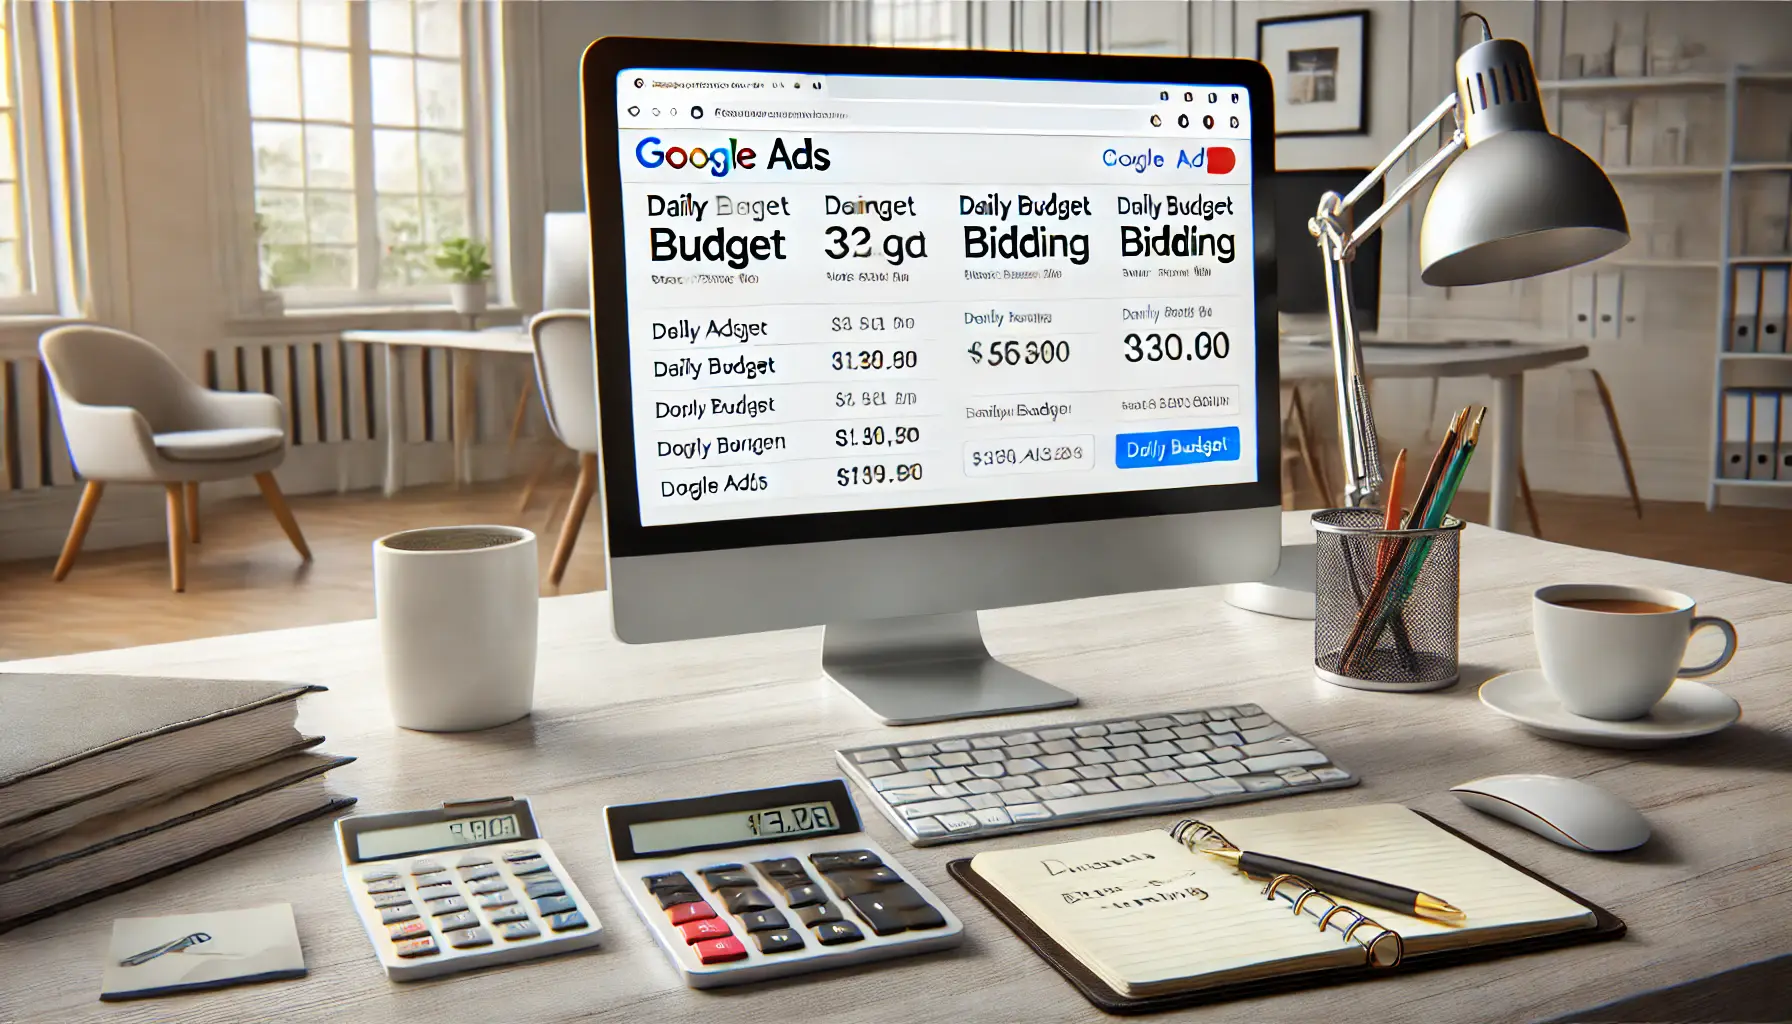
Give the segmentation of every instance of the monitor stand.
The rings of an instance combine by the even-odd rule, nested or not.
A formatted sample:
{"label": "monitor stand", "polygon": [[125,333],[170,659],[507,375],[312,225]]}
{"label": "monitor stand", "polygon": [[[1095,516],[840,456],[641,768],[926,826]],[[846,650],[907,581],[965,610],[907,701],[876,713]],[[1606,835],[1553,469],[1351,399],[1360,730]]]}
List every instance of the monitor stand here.
{"label": "monitor stand", "polygon": [[1247,610],[1287,618],[1311,620],[1315,618],[1315,575],[1316,549],[1314,543],[1283,545],[1279,566],[1275,573],[1263,581],[1228,585],[1224,593],[1226,603]]}
{"label": "monitor stand", "polygon": [[822,654],[822,671],[889,725],[904,725],[987,716],[1077,705],[1077,696],[999,662],[990,655],[982,639],[976,611],[957,613],[828,624],[825,629]]}

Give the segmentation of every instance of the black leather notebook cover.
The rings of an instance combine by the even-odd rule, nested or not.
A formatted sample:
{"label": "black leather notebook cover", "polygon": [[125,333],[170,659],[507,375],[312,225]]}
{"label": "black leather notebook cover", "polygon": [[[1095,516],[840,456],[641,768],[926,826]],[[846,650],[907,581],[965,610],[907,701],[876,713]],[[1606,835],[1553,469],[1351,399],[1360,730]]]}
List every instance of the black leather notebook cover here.
{"label": "black leather notebook cover", "polygon": [[1484,944],[1468,948],[1407,956],[1392,968],[1346,967],[1223,984],[1188,992],[1134,998],[1115,990],[1046,934],[1001,893],[972,870],[970,857],[948,862],[948,873],[982,902],[1098,1008],[1111,1014],[1142,1014],[1303,989],[1370,980],[1623,937],[1627,927],[1615,915],[1423,812],[1415,812],[1451,835],[1495,857],[1592,911],[1597,919],[1593,928],[1539,937]]}

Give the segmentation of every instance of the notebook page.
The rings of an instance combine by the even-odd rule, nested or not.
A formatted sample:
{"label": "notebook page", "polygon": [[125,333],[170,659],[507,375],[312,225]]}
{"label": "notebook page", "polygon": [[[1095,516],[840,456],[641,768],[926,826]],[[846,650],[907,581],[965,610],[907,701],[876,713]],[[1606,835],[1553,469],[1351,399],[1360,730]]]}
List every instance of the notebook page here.
{"label": "notebook page", "polygon": [[1594,913],[1506,863],[1462,841],[1402,805],[1384,804],[1280,814],[1231,820],[1203,818],[1230,841],[1244,850],[1310,863],[1423,891],[1455,905],[1467,914],[1467,923],[1455,926],[1380,908],[1358,907],[1402,936],[1408,954],[1464,947],[1511,938],[1557,933],[1595,925]]}
{"label": "notebook page", "polygon": [[1260,886],[1221,862],[1193,855],[1162,830],[1038,847],[979,853],[971,866],[1050,936],[1118,991],[1133,995],[1201,987],[1244,978],[1364,963],[1365,954],[1361,946],[1341,942],[1336,934],[1322,935],[1310,919],[1295,918],[1284,903],[1266,901]]}

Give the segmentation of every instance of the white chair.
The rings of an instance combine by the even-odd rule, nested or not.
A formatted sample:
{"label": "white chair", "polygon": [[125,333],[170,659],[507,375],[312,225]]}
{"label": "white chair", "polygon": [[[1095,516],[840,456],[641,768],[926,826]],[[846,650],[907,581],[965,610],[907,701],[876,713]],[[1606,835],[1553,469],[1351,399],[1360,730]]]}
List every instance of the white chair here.
{"label": "white chair", "polygon": [[543,311],[530,319],[528,329],[534,350],[538,385],[548,423],[560,441],[579,455],[579,474],[550,565],[549,580],[559,585],[578,537],[586,511],[598,487],[597,453],[599,449],[596,385],[596,359],[589,302],[589,230],[585,213],[548,213],[544,223]]}
{"label": "white chair", "polygon": [[159,484],[165,487],[172,590],[185,591],[185,540],[199,541],[199,483],[253,476],[272,512],[305,562],[312,556],[272,473],[286,454],[285,416],[280,401],[269,394],[209,391],[190,380],[172,359],[146,340],[121,331],[89,325],[56,328],[42,336],[39,348],[55,393],[71,460],[86,486],[53,577],[63,581],[73,566],[107,483]]}

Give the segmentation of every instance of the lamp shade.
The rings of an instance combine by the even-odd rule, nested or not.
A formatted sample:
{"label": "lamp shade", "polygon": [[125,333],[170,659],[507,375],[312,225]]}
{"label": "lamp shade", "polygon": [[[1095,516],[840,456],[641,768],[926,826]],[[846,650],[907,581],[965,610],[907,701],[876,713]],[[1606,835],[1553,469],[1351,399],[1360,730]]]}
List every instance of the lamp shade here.
{"label": "lamp shade", "polygon": [[1462,116],[1466,148],[1441,174],[1424,212],[1419,243],[1422,281],[1435,287],[1467,286],[1532,277],[1584,263],[1615,251],[1629,242],[1627,220],[1620,199],[1605,172],[1578,148],[1548,131],[1528,50],[1514,39],[1489,39],[1467,50],[1457,61],[1458,111]]}

